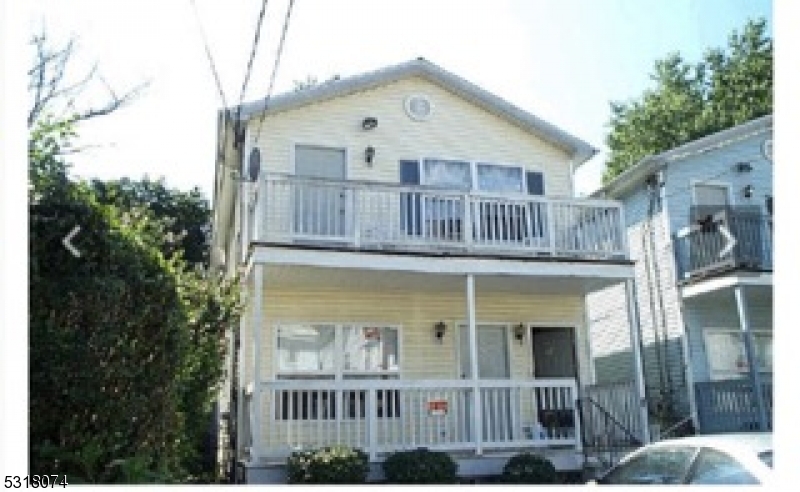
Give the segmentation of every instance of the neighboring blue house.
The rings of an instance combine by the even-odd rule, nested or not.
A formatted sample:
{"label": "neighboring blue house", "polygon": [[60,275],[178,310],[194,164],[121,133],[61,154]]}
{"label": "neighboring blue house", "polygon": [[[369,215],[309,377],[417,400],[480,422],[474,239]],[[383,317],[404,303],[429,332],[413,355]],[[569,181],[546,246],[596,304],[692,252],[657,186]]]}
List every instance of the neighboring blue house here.
{"label": "neighboring blue house", "polygon": [[[639,351],[632,349],[623,285],[616,285],[587,296],[587,308],[591,356],[598,385],[626,380],[640,353],[650,420],[660,428],[661,435],[686,431],[690,424],[700,433],[766,429],[772,429],[772,348],[773,316],[772,246],[773,178],[772,145],[773,117],[768,115],[689,143],[657,155],[647,157],[603,187],[594,196],[621,200],[624,206],[631,258],[636,261],[635,293],[638,316]],[[760,385],[762,392],[751,391]]]}

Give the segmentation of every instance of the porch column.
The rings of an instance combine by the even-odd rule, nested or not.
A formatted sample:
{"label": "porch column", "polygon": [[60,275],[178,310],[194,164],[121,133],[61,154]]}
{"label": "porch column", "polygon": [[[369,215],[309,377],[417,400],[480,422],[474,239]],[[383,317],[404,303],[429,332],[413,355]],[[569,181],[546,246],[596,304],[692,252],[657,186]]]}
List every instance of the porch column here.
{"label": "porch column", "polygon": [[644,377],[644,370],[642,360],[639,317],[638,312],[638,307],[636,303],[635,286],[633,279],[625,281],[625,284],[630,331],[631,346],[634,363],[634,375],[637,393],[639,398],[639,405],[640,419],[642,427],[642,438],[645,444],[651,441]]}
{"label": "porch column", "polygon": [[470,369],[473,393],[473,409],[472,422],[476,447],[476,454],[482,454],[482,412],[479,381],[476,320],[475,307],[475,287],[473,274],[467,274],[467,301],[466,305],[467,311],[468,330],[470,361]]}
{"label": "porch column", "polygon": [[759,425],[759,429],[763,431],[767,431],[767,413],[762,391],[762,384],[755,352],[750,325],[749,315],[747,310],[744,286],[737,284],[734,288],[734,292],[747,360],[749,374],[757,407]]}
{"label": "porch column", "polygon": [[255,263],[251,271],[253,278],[253,286],[251,302],[252,312],[252,317],[253,365],[253,396],[252,409],[254,416],[251,430],[252,438],[252,457],[256,460],[262,455],[261,448],[262,397],[261,359],[261,336],[263,328],[263,318],[264,268],[263,264]]}

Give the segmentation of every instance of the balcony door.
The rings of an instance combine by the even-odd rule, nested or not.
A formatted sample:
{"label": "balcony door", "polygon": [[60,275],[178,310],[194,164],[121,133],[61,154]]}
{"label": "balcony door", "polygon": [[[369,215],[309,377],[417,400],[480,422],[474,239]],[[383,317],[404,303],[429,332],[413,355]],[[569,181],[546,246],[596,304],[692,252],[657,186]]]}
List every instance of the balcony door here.
{"label": "balcony door", "polygon": [[292,188],[294,211],[294,236],[325,239],[347,237],[347,212],[348,206],[347,191],[339,182],[346,180],[346,157],[344,149],[315,146],[297,145],[295,149],[295,176],[299,178],[310,178],[295,183]]}
{"label": "balcony door", "polygon": [[693,222],[706,224],[703,228],[690,236],[689,251],[690,271],[701,272],[710,268],[715,268],[728,263],[732,258],[731,254],[720,255],[728,242],[714,223],[730,228],[729,217],[730,213],[729,186],[720,184],[696,183],[692,188]]}

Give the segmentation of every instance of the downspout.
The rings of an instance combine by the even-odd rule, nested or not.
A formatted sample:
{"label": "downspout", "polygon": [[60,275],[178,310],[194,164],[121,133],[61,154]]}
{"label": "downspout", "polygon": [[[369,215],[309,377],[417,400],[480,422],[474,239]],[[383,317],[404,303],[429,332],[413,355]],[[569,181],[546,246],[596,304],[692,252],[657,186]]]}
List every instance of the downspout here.
{"label": "downspout", "polygon": [[[668,330],[666,312],[664,304],[663,293],[661,279],[661,272],[656,243],[655,229],[652,225],[653,216],[649,216],[648,224],[650,239],[650,252],[652,260],[655,285],[655,292],[657,293],[658,307],[660,315],[664,370],[666,377],[667,400],[669,404],[668,411],[669,416],[673,416],[674,396],[674,386],[672,381],[671,366],[668,347]],[[662,208],[664,206],[660,196],[663,183],[663,170],[657,173],[657,180],[656,187],[651,190],[651,206],[657,200]]]}
{"label": "downspout", "polygon": [[645,285],[647,293],[648,304],[651,317],[654,344],[658,374],[659,390],[660,396],[662,400],[665,392],[665,377],[663,371],[664,367],[662,359],[661,341],[660,341],[657,324],[658,323],[653,291],[650,252],[647,242],[649,236],[650,224],[654,213],[653,184],[652,180],[648,180],[647,185],[649,193],[649,203],[646,221],[643,222],[641,234],[641,249],[645,272]]}

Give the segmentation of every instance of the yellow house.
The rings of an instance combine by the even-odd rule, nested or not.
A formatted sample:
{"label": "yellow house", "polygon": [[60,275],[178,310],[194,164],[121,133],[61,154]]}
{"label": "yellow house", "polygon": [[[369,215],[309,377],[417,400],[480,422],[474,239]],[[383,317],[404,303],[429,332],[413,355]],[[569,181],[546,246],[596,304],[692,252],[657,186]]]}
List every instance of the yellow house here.
{"label": "yellow house", "polygon": [[228,386],[223,399],[224,433],[248,483],[274,479],[291,451],[344,443],[365,450],[375,464],[392,451],[422,447],[453,452],[462,474],[494,472],[515,451],[537,449],[563,470],[582,466],[582,420],[578,404],[581,388],[594,380],[588,350],[585,295],[632,278],[621,205],[616,201],[573,199],[573,170],[597,152],[590,145],[421,58],[354,77],[333,81],[220,112],[214,202],[213,264],[229,274],[242,274],[247,308],[240,326],[231,333]]}

